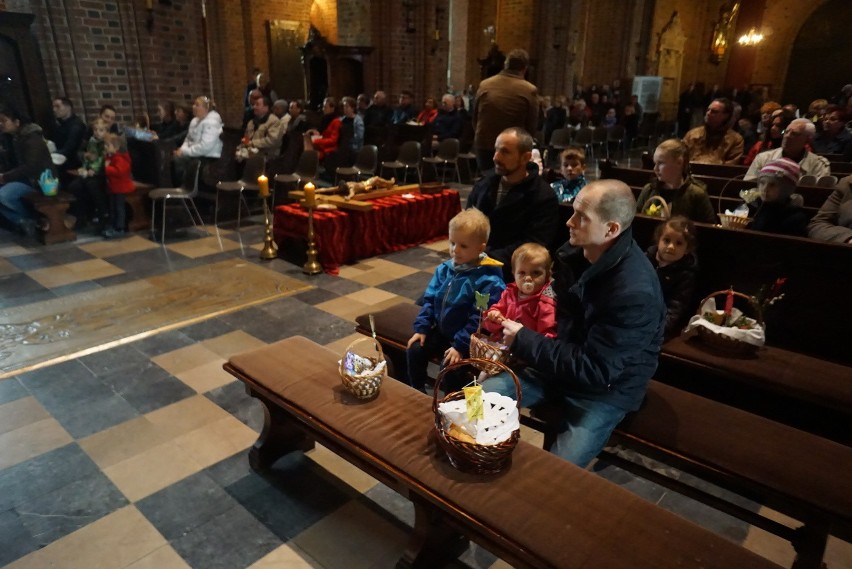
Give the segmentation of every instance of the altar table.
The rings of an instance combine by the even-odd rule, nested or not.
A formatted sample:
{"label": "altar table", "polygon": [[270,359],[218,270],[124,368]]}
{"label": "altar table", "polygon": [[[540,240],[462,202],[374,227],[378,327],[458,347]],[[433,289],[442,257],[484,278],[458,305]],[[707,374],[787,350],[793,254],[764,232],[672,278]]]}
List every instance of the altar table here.
{"label": "altar table", "polygon": [[[319,210],[314,211],[314,227],[316,244],[319,251],[319,261],[327,273],[337,274],[340,265],[353,262],[357,260],[404,249],[447,237],[449,220],[461,210],[459,194],[456,190],[447,189],[435,194],[412,194],[411,199],[398,195],[372,200],[373,208],[367,211]],[[293,241],[305,242],[307,234],[307,212],[301,205],[293,203],[276,207],[274,218],[274,237],[280,252],[286,250]]]}

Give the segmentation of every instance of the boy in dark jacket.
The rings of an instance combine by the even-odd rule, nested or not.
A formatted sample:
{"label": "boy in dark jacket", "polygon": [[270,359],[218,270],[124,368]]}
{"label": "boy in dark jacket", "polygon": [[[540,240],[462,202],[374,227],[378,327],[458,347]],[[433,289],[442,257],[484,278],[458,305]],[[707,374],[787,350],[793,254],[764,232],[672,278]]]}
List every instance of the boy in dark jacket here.
{"label": "boy in dark jacket", "polygon": [[428,377],[426,372],[429,360],[437,354],[443,353],[443,365],[449,365],[469,356],[470,335],[478,329],[481,315],[475,304],[475,292],[489,295],[489,305],[496,302],[505,288],[502,276],[502,264],[488,257],[484,253],[489,231],[489,223],[487,217],[476,209],[467,209],[456,215],[449,223],[450,259],[438,266],[424,294],[422,307],[414,323],[414,333],[407,345],[408,381],[412,387],[423,391]]}

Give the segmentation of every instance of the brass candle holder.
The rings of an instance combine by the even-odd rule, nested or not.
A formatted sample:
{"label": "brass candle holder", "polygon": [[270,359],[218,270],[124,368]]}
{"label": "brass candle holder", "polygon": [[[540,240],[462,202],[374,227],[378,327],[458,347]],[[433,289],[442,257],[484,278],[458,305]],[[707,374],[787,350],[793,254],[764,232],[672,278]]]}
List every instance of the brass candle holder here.
{"label": "brass candle holder", "polygon": [[314,220],[314,210],[316,206],[315,186],[309,181],[304,187],[304,192],[305,198],[303,204],[308,213],[307,250],[307,260],[303,267],[303,273],[313,275],[322,272],[322,268],[317,259],[318,253],[315,240],[315,234],[313,222]]}
{"label": "brass candle holder", "polygon": [[268,178],[263,173],[258,178],[259,194],[263,201],[264,211],[264,224],[265,228],[264,241],[264,246],[259,255],[260,259],[265,260],[271,260],[277,258],[277,247],[274,241],[273,234],[272,219],[270,215],[270,210],[268,202],[270,195]]}
{"label": "brass candle holder", "polygon": [[264,237],[264,246],[260,252],[260,259],[265,260],[271,260],[277,258],[277,246],[274,241],[272,221],[269,210],[268,202],[268,198],[263,197],[264,211],[265,232]]}

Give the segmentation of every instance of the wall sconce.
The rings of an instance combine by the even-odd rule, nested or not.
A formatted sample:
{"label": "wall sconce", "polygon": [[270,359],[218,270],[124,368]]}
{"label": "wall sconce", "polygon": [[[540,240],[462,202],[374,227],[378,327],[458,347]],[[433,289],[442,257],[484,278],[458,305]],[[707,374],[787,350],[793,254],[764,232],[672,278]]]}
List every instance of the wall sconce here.
{"label": "wall sconce", "polygon": [[723,4],[720,8],[720,12],[719,20],[715,22],[711,40],[710,53],[710,61],[715,64],[719,64],[724,58],[727,52],[729,46],[728,37],[738,14],[740,6],[740,1]]}
{"label": "wall sconce", "polygon": [[441,14],[443,14],[446,9],[436,6],[435,9],[435,21],[434,40],[438,42],[441,38],[441,34],[440,31],[441,27],[440,22]]}
{"label": "wall sconce", "polygon": [[755,46],[763,41],[764,37],[763,34],[759,33],[753,26],[747,33],[741,36],[738,40],[738,44],[745,46]]}

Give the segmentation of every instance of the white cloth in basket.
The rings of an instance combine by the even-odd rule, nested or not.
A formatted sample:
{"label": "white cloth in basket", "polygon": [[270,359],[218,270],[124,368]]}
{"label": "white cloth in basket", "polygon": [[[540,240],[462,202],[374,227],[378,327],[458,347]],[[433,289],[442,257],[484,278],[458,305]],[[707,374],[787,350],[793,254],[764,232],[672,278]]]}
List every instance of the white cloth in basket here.
{"label": "white cloth in basket", "polygon": [[516,401],[510,398],[494,392],[483,392],[483,419],[471,422],[467,420],[466,403],[464,399],[439,403],[438,410],[441,416],[445,430],[449,430],[450,425],[454,423],[475,438],[477,444],[488,445],[496,444],[509,439],[512,433],[520,427],[518,410]]}
{"label": "white cloth in basket", "polygon": [[[703,314],[707,312],[713,312],[721,314],[723,311],[717,310],[716,303],[714,298],[710,298],[700,307],[700,313],[693,316],[684,330],[683,337],[687,339],[697,334],[697,328],[702,327],[707,329],[715,333],[724,335],[733,339],[760,347],[765,344],[765,330],[763,326],[757,324],[756,320],[750,318],[746,318],[754,327],[750,329],[743,329],[717,325],[703,318]],[[738,319],[743,313],[735,307],[731,311],[732,320]]]}

